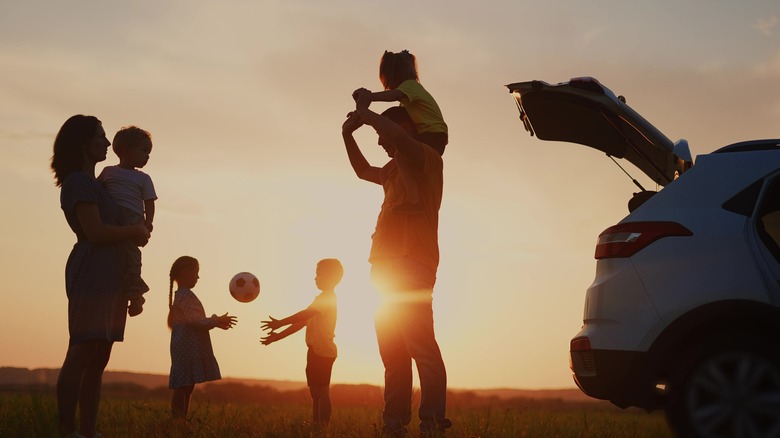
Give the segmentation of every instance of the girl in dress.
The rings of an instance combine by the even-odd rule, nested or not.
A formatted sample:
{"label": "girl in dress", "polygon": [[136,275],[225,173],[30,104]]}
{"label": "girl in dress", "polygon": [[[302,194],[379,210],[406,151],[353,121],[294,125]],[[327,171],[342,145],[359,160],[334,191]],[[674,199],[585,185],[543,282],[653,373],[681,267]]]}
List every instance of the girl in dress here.
{"label": "girl in dress", "polygon": [[[168,325],[171,329],[171,339],[170,350],[172,363],[169,380],[169,388],[174,390],[171,405],[174,418],[182,418],[187,416],[192,392],[196,383],[222,379],[219,368],[213,352],[209,331],[216,327],[226,330],[233,327],[237,318],[226,313],[220,316],[214,315],[207,318],[202,304],[192,290],[199,278],[199,264],[196,259],[188,256],[182,256],[173,263],[170,273]],[[173,285],[174,281],[178,286],[174,298]]]}

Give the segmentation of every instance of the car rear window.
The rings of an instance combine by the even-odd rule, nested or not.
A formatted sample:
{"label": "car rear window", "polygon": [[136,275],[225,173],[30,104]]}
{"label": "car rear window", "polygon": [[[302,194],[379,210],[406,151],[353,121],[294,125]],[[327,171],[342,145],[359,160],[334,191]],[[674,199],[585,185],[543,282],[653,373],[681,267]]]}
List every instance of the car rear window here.
{"label": "car rear window", "polygon": [[726,210],[745,216],[750,216],[753,212],[761,190],[764,180],[760,179],[747,187],[726,201],[721,207]]}

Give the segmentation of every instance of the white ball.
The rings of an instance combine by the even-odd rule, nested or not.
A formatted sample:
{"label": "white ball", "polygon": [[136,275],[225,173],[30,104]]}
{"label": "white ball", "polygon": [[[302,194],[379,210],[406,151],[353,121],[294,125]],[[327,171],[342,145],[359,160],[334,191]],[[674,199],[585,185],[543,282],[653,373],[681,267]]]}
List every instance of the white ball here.
{"label": "white ball", "polygon": [[232,296],[238,301],[244,303],[250,302],[256,299],[260,292],[260,284],[258,278],[254,275],[248,272],[240,272],[231,279],[229,285],[229,290]]}

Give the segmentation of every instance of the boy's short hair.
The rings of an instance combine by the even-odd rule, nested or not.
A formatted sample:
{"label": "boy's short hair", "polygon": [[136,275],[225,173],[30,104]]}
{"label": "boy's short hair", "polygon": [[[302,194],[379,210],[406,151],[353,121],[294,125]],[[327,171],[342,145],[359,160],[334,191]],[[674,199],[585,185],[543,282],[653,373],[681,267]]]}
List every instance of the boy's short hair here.
{"label": "boy's short hair", "polygon": [[317,264],[318,269],[322,270],[333,280],[334,284],[339,283],[343,277],[343,267],[341,263],[338,259],[333,258],[329,258],[320,260]]}
{"label": "boy's short hair", "polygon": [[125,152],[130,147],[134,147],[147,142],[151,145],[152,138],[149,132],[136,126],[123,126],[115,135],[112,144],[113,151],[119,156]]}

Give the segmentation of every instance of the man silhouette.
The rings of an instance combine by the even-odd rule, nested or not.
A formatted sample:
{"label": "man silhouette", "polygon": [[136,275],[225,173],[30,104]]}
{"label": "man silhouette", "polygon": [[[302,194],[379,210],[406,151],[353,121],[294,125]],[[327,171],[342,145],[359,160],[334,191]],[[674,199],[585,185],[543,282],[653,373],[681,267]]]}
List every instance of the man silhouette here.
{"label": "man silhouette", "polygon": [[[442,197],[443,179],[443,163],[440,152],[414,139],[415,127],[404,107],[391,107],[380,115],[368,109],[371,99],[368,89],[355,90],[356,111],[349,114],[342,127],[342,134],[350,163],[359,178],[383,186],[384,198],[373,235],[370,257],[372,283],[383,296],[375,321],[379,350],[385,369],[384,419],[383,434],[390,436],[403,436],[411,419],[412,381],[412,359],[417,367],[421,390],[421,400],[419,410],[421,435],[441,435],[452,423],[445,417],[446,403],[446,369],[434,334],[432,296],[439,260],[438,237],[438,215]],[[379,136],[378,143],[391,159],[382,168],[369,165],[352,134],[364,124],[372,126]],[[400,214],[393,210],[408,200],[395,160],[404,160],[410,167],[417,184],[423,210],[418,214]]]}

